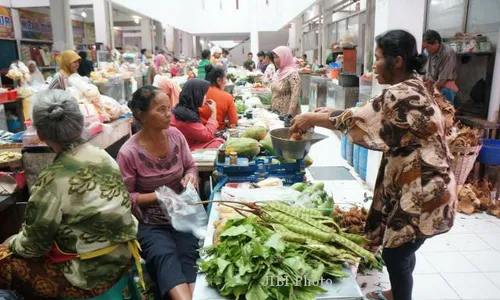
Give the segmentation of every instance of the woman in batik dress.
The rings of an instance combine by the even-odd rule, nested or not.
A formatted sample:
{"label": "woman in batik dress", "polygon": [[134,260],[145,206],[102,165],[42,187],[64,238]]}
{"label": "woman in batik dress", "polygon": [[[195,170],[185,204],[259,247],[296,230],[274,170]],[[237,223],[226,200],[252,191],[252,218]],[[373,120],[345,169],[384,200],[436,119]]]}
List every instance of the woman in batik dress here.
{"label": "woman in batik dress", "polygon": [[370,149],[384,151],[376,183],[374,195],[366,226],[366,232],[371,239],[373,248],[383,247],[382,255],[386,264],[390,278],[392,291],[377,291],[366,295],[368,299],[411,300],[413,280],[412,273],[415,266],[415,253],[427,238],[449,231],[453,224],[456,202],[456,184],[450,165],[451,155],[445,140],[445,120],[437,104],[428,93],[422,81],[416,77],[415,72],[421,73],[426,58],[418,54],[414,37],[406,31],[393,30],[376,37],[376,61],[373,67],[379,83],[391,85],[381,95],[371,100],[363,106],[341,110],[321,108],[313,112],[300,115],[292,121],[292,133],[303,133],[315,125],[345,132],[354,143]]}
{"label": "woman in batik dress", "polygon": [[67,92],[60,90],[54,90],[36,94],[33,109],[33,123],[37,130],[39,138],[47,144],[57,155],[52,164],[42,172],[31,190],[31,196],[27,204],[25,221],[20,232],[10,238],[0,246],[0,289],[15,290],[23,295],[25,299],[61,298],[88,298],[97,296],[105,292],[126,273],[131,264],[132,251],[138,258],[137,247],[133,247],[137,232],[137,220],[132,216],[129,195],[120,173],[117,163],[103,150],[82,142],[80,138],[84,125],[84,119],[76,100]]}

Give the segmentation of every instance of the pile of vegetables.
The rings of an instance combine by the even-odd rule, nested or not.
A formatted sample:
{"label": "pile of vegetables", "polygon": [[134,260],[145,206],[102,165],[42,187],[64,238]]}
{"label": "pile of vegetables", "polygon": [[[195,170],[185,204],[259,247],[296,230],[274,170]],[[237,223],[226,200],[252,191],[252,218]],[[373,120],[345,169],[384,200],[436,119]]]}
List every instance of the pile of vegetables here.
{"label": "pile of vegetables", "polygon": [[247,108],[243,101],[241,100],[237,100],[235,103],[236,109],[238,114],[244,114],[247,109]]}
{"label": "pile of vegetables", "polygon": [[[219,231],[218,242],[211,246],[201,250],[203,258],[198,261],[200,272],[206,273],[207,283],[218,290],[221,296],[235,298],[242,296],[250,300],[277,299],[298,299],[302,300],[315,299],[317,293],[327,292],[320,287],[324,279],[342,278],[348,276],[343,270],[343,264],[357,264],[360,260],[376,266],[381,264],[374,255],[362,247],[368,241],[362,236],[342,232],[340,228],[330,217],[324,216],[316,209],[293,207],[279,201],[268,201],[259,206],[254,203],[217,201],[235,210],[244,218],[227,220]],[[278,280],[289,283],[282,286],[275,284]]]}
{"label": "pile of vegetables", "polygon": [[258,96],[262,104],[266,106],[270,106],[271,104],[272,94],[270,93],[266,93],[268,94],[263,94]]}
{"label": "pile of vegetables", "polygon": [[301,192],[301,194],[297,203],[299,205],[308,208],[314,208],[321,212],[323,215],[328,216],[331,214],[334,207],[333,197],[327,193],[324,189],[324,182],[318,182],[314,184],[302,183],[296,183],[290,187],[295,190]]}

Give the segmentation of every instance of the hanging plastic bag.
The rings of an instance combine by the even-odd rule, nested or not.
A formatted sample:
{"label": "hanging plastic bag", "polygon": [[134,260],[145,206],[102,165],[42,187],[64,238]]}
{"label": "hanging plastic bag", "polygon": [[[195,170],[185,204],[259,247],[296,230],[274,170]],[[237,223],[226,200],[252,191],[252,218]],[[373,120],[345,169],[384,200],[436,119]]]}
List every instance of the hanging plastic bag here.
{"label": "hanging plastic bag", "polygon": [[187,186],[185,191],[180,194],[176,194],[173,190],[165,186],[160,187],[156,191],[158,202],[163,211],[169,216],[173,227],[178,231],[182,232],[191,233],[198,238],[201,239],[205,238],[207,227],[207,213],[202,205],[195,205],[201,201],[197,191],[193,185],[190,182]]}

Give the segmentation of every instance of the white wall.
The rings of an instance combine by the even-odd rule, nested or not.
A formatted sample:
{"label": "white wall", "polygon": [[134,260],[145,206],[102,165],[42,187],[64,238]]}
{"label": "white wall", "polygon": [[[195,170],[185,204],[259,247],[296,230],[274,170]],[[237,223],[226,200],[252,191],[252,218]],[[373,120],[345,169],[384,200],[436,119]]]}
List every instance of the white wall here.
{"label": "white wall", "polygon": [[[246,60],[247,54],[249,52],[251,52],[250,47],[250,40],[248,40],[244,42],[235,47],[230,51],[231,59],[232,63],[238,65],[242,65],[245,60]],[[254,56],[256,56],[256,53],[254,53]]]}
{"label": "white wall", "polygon": [[[2,2],[13,2],[12,3],[12,7],[18,8],[37,7],[48,7],[49,5],[50,0],[16,0],[8,1],[2,0]],[[70,0],[70,5],[91,5],[93,4],[93,0]],[[11,5],[10,3],[8,5],[4,5],[6,6],[10,7]]]}

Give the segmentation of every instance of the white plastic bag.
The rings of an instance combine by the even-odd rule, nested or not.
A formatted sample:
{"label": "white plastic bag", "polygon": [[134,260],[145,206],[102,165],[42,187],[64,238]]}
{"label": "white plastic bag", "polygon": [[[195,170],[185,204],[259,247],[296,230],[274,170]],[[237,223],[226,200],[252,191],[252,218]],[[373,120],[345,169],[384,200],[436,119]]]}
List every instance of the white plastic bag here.
{"label": "white plastic bag", "polygon": [[176,194],[173,190],[165,186],[160,187],[156,191],[158,202],[162,209],[170,218],[172,225],[177,231],[191,233],[199,239],[203,239],[206,234],[208,217],[205,210],[202,205],[192,205],[201,202],[201,201],[195,188],[190,182],[187,186],[185,191],[180,194]]}

